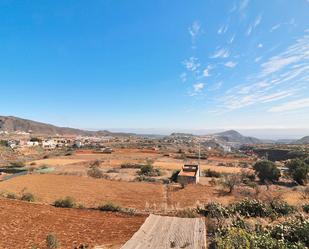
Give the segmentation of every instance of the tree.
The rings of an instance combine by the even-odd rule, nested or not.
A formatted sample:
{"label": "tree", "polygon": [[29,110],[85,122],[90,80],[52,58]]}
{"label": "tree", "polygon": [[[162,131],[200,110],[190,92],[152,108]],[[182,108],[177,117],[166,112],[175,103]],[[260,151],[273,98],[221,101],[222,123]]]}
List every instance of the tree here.
{"label": "tree", "polygon": [[291,178],[299,184],[304,185],[306,184],[309,178],[308,176],[309,170],[309,166],[306,162],[299,159],[293,159],[286,164],[286,166],[288,169],[288,173]]}
{"label": "tree", "polygon": [[235,187],[236,186],[240,184],[241,182],[241,178],[240,176],[235,174],[231,174],[231,175],[224,176],[224,177],[221,182],[222,186],[228,189],[228,193],[232,193]]}
{"label": "tree", "polygon": [[258,162],[253,166],[253,167],[256,173],[262,182],[264,183],[267,181],[274,182],[278,181],[281,175],[280,171],[273,162],[267,160],[263,160]]}

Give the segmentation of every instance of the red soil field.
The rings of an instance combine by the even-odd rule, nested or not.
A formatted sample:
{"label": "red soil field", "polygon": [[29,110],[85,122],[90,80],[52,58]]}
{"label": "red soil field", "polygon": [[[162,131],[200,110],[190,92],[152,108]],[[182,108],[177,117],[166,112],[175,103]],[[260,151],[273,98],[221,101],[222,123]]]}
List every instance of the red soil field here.
{"label": "red soil field", "polygon": [[142,216],[129,216],[122,214],[109,213],[91,210],[67,209],[55,208],[49,205],[35,204],[19,201],[0,199],[0,248],[7,249],[46,248],[46,235],[53,234],[57,237],[61,244],[59,248],[66,249],[71,249],[80,244],[88,244],[90,249],[94,246],[104,246],[104,248],[118,248],[128,240],[139,228],[143,223],[146,217]]}

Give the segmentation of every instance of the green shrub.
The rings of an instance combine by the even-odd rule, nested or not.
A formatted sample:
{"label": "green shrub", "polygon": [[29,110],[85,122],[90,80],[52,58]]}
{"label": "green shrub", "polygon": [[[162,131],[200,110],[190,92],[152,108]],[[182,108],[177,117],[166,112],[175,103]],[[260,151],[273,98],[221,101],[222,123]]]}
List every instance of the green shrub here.
{"label": "green shrub", "polygon": [[143,176],[139,176],[135,178],[135,181],[144,182],[157,182],[157,179],[149,177],[144,176],[142,175]]}
{"label": "green shrub", "polygon": [[170,178],[171,182],[177,182],[177,179],[180,172],[180,170],[174,170],[171,177]]}
{"label": "green shrub", "polygon": [[5,197],[9,199],[18,199],[18,196],[16,194],[12,193],[7,193]]}
{"label": "green shrub", "polygon": [[216,219],[222,218],[226,218],[230,216],[230,211],[221,204],[219,203],[213,202],[211,202],[206,205],[205,205],[204,209],[199,209],[200,213],[202,213],[206,216],[210,217],[211,218],[218,218]]}
{"label": "green shrub", "polygon": [[15,162],[11,162],[10,167],[13,167],[18,168],[25,167],[25,163],[21,161],[17,161]]}
{"label": "green shrub", "polygon": [[195,209],[192,209],[188,208],[186,209],[185,209],[177,211],[176,215],[177,217],[186,218],[197,218],[198,216],[198,215]]}
{"label": "green shrub", "polygon": [[299,159],[294,159],[292,160],[286,164],[287,169],[288,167],[288,172],[289,176],[299,184],[304,185],[306,184],[309,178],[308,173],[309,175],[309,165],[307,164],[303,161]]}
{"label": "green shrub", "polygon": [[59,199],[55,201],[53,205],[56,207],[65,208],[72,208],[76,206],[75,202],[73,198],[68,196],[63,199]]}
{"label": "green shrub", "polygon": [[98,178],[104,178],[104,174],[103,173],[99,168],[99,167],[95,165],[91,165],[93,166],[90,166],[90,168],[87,172],[87,174],[89,177]]}
{"label": "green shrub", "polygon": [[295,212],[295,208],[291,205],[284,201],[280,201],[276,200],[270,203],[270,207],[279,215],[287,215],[292,213]]}
{"label": "green shrub", "polygon": [[261,181],[263,182],[267,181],[274,182],[278,181],[281,175],[280,171],[273,162],[265,160],[264,160],[256,163],[253,167]]}
{"label": "green shrub", "polygon": [[47,248],[51,249],[55,249],[59,247],[60,245],[60,244],[56,236],[52,234],[49,234],[46,239],[46,242]]}
{"label": "green shrub", "polygon": [[231,205],[230,205],[229,209],[230,209],[232,213],[237,213],[243,216],[250,217],[267,217],[271,215],[272,214],[272,210],[265,204],[262,202],[258,200],[252,199],[244,199],[244,200],[237,202]]}
{"label": "green shrub", "polygon": [[298,216],[300,217],[293,218],[286,221],[277,225],[271,229],[271,236],[279,240],[285,240],[291,243],[301,243],[308,247],[309,247],[309,219],[303,219],[305,218]]}
{"label": "green shrub", "polygon": [[159,169],[155,169],[152,165],[143,165],[140,170],[139,173],[139,175],[150,176],[159,176],[161,175],[161,171]]}
{"label": "green shrub", "polygon": [[246,230],[232,227],[226,233],[221,235],[217,235],[215,240],[216,246],[216,248],[221,249],[251,249],[251,243],[252,237],[251,239],[251,234],[246,231]]}
{"label": "green shrub", "polygon": [[309,203],[305,204],[302,206],[304,212],[309,213]]}
{"label": "green shrub", "polygon": [[122,163],[120,167],[124,169],[139,169],[144,165],[139,164],[131,163]]}
{"label": "green shrub", "polygon": [[118,205],[110,202],[111,203],[107,203],[101,206],[100,205],[98,209],[101,211],[119,212],[123,209]]}
{"label": "green shrub", "polygon": [[208,169],[203,172],[204,176],[208,177],[219,178],[221,177],[221,173],[213,170]]}
{"label": "green shrub", "polygon": [[22,201],[35,202],[35,196],[33,194],[28,192],[29,193],[23,193],[21,197],[21,199]]}

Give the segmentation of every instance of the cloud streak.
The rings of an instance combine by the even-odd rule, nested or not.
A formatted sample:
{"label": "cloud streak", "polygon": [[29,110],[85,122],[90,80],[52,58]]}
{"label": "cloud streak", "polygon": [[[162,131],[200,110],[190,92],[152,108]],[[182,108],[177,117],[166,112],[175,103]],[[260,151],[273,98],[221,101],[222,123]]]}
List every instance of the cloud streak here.
{"label": "cloud streak", "polygon": [[309,98],[305,98],[297,100],[287,102],[277,106],[275,106],[269,109],[269,112],[283,112],[296,110],[305,108],[309,108]]}

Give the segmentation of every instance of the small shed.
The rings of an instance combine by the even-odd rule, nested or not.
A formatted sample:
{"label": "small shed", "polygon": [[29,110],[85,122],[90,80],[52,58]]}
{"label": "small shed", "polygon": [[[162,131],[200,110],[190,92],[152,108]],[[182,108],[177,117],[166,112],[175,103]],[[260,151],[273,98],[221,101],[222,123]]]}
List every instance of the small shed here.
{"label": "small shed", "polygon": [[177,179],[178,183],[186,185],[189,184],[195,184],[199,183],[200,171],[199,165],[197,164],[186,164],[184,165],[183,165],[182,169],[179,173]]}

